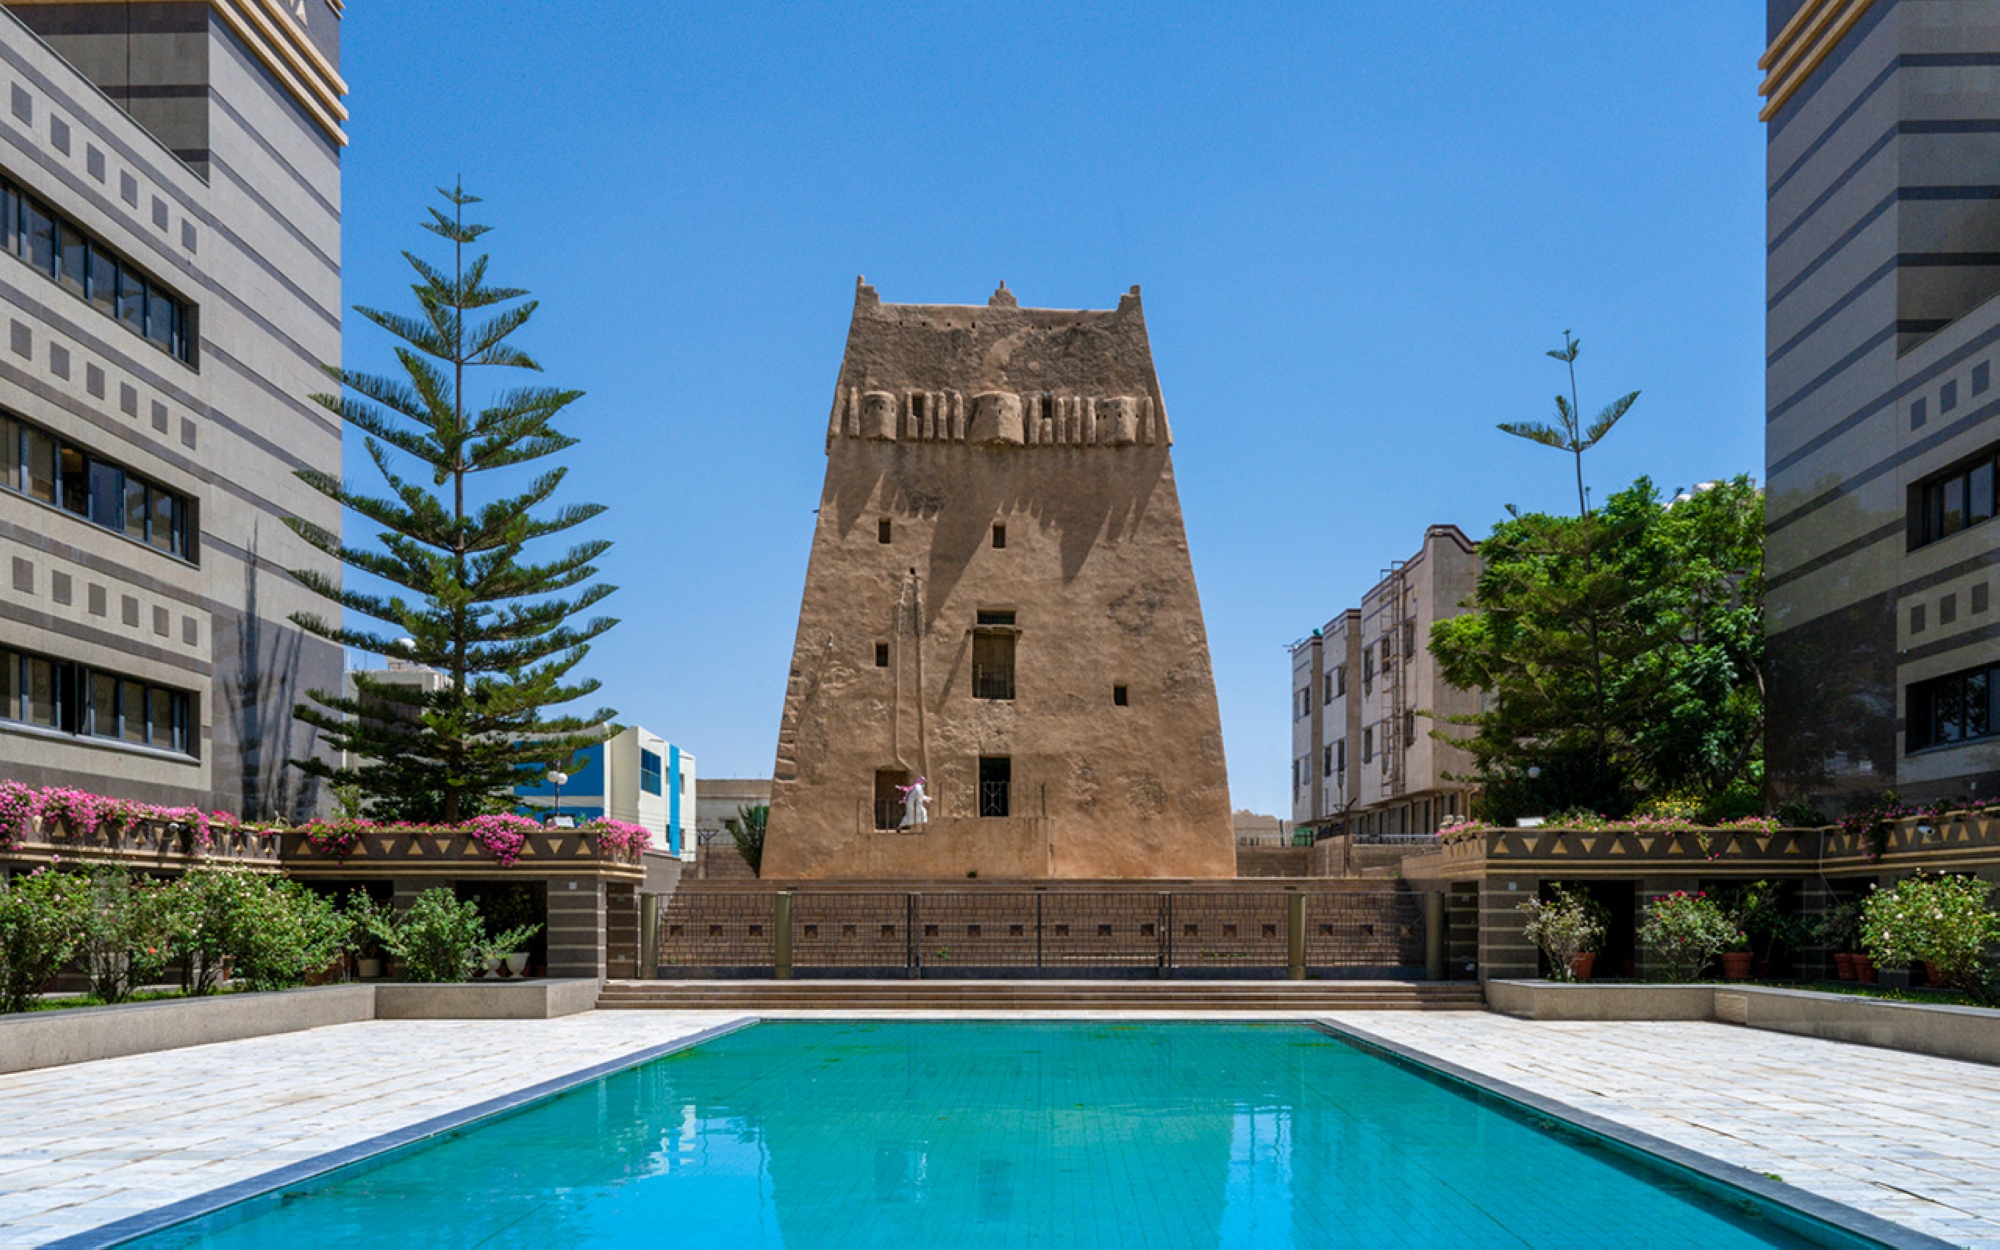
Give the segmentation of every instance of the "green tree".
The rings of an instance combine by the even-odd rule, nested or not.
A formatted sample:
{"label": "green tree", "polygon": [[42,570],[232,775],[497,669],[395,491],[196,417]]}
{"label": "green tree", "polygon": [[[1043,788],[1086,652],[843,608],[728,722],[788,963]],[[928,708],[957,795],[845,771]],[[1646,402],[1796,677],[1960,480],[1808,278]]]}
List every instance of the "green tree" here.
{"label": "green tree", "polygon": [[736,816],[724,818],[724,826],[731,834],[740,853],[755,875],[761,875],[761,859],[769,810],[768,805],[740,805]]}
{"label": "green tree", "polygon": [[[390,589],[351,587],[320,571],[296,570],[296,578],[354,615],[393,627],[391,633],[330,623],[314,612],[296,613],[294,622],[317,637],[441,670],[446,678],[435,692],[358,678],[354,698],[314,689],[295,714],[360,764],[344,769],[317,758],[293,761],[310,776],[362,788],[376,817],[453,823],[504,806],[523,771],[539,771],[600,740],[615,713],[605,708],[589,717],[547,715],[546,710],[591,695],[600,683],[567,677],[614,618],[572,621],[615,589],[592,581],[608,540],[581,541],[550,561],[523,562],[529,543],[575,528],[602,512],[600,504],[568,504],[537,514],[565,480],[561,466],[538,473],[518,494],[477,498],[483,475],[544,459],[575,444],[553,424],[582,392],[536,385],[506,387],[474,410],[466,395],[467,372],[474,369],[541,370],[536,362],[508,341],[538,307],[525,291],[487,285],[488,256],[465,254],[490,228],[464,222],[464,208],[479,201],[455,187],[423,225],[453,247],[449,269],[404,252],[416,275],[417,316],[357,307],[358,314],[396,336],[400,378],[332,369],[344,392],[313,397],[366,436],[364,447],[389,490],[386,497],[360,493],[329,473],[300,470],[307,483],[381,529],[375,548],[347,544],[338,534],[298,517],[286,521],[308,543]],[[397,452],[420,470],[406,477]]]}
{"label": "green tree", "polygon": [[1761,769],[1763,678],[1761,495],[1747,477],[1716,484],[1667,505],[1643,477],[1588,517],[1511,514],[1480,544],[1481,570],[1470,612],[1435,624],[1430,646],[1448,683],[1487,694],[1482,712],[1457,719],[1471,733],[1436,732],[1470,752],[1487,817],[1502,820],[1578,807],[1619,816],[1649,796],[1691,792],[1709,806]]}
{"label": "green tree", "polygon": [[48,981],[76,954],[86,935],[91,898],[90,881],[79,875],[39,869],[0,884],[0,1012],[28,1011],[41,997]]}
{"label": "green tree", "polygon": [[1631,392],[1608,404],[1587,427],[1583,425],[1577,391],[1575,363],[1582,343],[1565,330],[1565,347],[1550,350],[1545,354],[1567,365],[1571,390],[1570,397],[1555,396],[1559,427],[1540,422],[1501,422],[1497,428],[1514,436],[1571,453],[1574,458],[1580,517],[1590,515],[1582,468],[1582,455],[1607,435],[1638,398],[1639,392]]}

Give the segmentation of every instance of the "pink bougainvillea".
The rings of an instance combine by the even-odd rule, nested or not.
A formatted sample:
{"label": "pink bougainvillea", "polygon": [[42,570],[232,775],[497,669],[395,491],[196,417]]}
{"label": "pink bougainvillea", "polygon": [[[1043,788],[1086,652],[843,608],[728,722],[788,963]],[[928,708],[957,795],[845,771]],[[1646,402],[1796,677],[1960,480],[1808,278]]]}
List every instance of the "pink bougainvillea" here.
{"label": "pink bougainvillea", "polygon": [[537,822],[527,817],[513,814],[498,814],[476,817],[466,823],[463,830],[495,857],[501,867],[511,867],[518,861],[531,833],[540,831],[541,827]]}
{"label": "pink bougainvillea", "polygon": [[606,818],[600,818],[583,827],[582,831],[592,837],[600,856],[635,856],[652,845],[652,833],[643,826]]}

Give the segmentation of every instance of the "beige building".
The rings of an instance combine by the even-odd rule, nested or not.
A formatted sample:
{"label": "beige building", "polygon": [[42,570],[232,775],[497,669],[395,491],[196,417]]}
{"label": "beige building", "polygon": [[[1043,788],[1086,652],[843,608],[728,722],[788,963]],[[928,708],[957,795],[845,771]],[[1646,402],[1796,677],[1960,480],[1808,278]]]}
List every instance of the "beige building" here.
{"label": "beige building", "polygon": [[292,713],[309,689],[339,689],[343,660],[337,645],[303,634],[290,618],[302,609],[338,619],[338,611],[288,573],[309,568],[337,581],[341,569],[285,527],[291,516],[339,532],[341,509],[302,481],[300,472],[340,473],[343,425],[308,396],[329,389],[324,367],[340,364],[342,81],[338,69],[341,4],[328,1],[185,0],[6,2],[0,21],[0,322],[0,767],[7,778],[271,819],[312,815],[321,796],[288,762],[324,749]]}
{"label": "beige building", "polygon": [[1346,610],[1292,649],[1293,821],[1321,829],[1379,836],[1434,832],[1445,821],[1465,814],[1472,787],[1462,780],[1472,769],[1470,754],[1430,736],[1433,729],[1448,727],[1449,718],[1478,710],[1479,695],[1443,683],[1427,645],[1434,622],[1458,615],[1476,590],[1478,559],[1473,543],[1455,525],[1430,526],[1417,554],[1392,566],[1355,609]]}
{"label": "beige building", "polygon": [[[1024,310],[1003,285],[985,306],[888,305],[860,284],[826,438],[828,460],[775,761],[765,877],[1232,877],[1234,852],[1222,738],[1206,639],[1173,475],[1171,436],[1136,287],[1111,310]],[[901,786],[926,778],[928,820],[911,827]]]}

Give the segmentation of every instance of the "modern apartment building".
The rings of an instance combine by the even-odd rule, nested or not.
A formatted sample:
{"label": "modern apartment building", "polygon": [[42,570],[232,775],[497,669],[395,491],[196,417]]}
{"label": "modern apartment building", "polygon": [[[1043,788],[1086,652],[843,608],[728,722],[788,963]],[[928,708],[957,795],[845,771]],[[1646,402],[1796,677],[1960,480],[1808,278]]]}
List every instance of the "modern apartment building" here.
{"label": "modern apartment building", "polygon": [[1810,795],[1830,808],[1887,789],[1912,799],[2000,790],[1999,615],[1993,600],[2000,527],[1994,524],[1996,456],[2000,456],[2000,393],[1992,385],[2000,343],[2000,127],[2000,2],[1982,0],[1770,0],[1762,118],[1767,124],[1767,605],[1769,626],[1768,775],[1775,799]]}
{"label": "modern apartment building", "polygon": [[1378,835],[1432,832],[1452,817],[1466,815],[1472,787],[1463,780],[1473,764],[1467,752],[1429,736],[1452,717],[1477,711],[1479,696],[1443,683],[1427,647],[1431,624],[1459,614],[1476,589],[1478,561],[1474,544],[1454,525],[1429,526],[1418,553],[1393,565],[1355,608],[1346,610],[1292,648],[1292,822],[1327,831]]}
{"label": "modern apartment building", "polygon": [[307,688],[339,688],[339,650],[302,634],[287,618],[299,609],[338,612],[294,583],[289,569],[338,570],[286,530],[287,515],[338,530],[339,510],[296,478],[298,469],[340,472],[342,423],[307,397],[329,387],[322,367],[341,361],[340,164],[342,125],[338,0],[6,1],[0,26],[0,336],[0,776],[171,804],[198,804],[260,818],[303,815],[317,800],[286,761],[317,749],[291,715]]}
{"label": "modern apartment building", "polygon": [[652,832],[654,847],[692,860],[696,840],[683,834],[695,827],[697,811],[695,756],[650,730],[629,725],[598,745],[579,751],[560,787],[545,778],[514,788],[521,808],[539,817],[572,817],[579,823],[603,817],[640,825]]}

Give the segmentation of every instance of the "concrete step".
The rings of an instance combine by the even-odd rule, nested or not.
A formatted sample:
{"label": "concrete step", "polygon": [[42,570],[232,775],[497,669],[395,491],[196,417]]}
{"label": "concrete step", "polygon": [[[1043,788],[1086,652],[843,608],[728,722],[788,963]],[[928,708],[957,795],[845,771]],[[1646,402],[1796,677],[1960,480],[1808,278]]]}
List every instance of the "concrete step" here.
{"label": "concrete step", "polygon": [[877,981],[842,980],[664,981],[608,982],[598,1002],[605,1009],[787,1008],[852,1009],[1003,1009],[1042,1010],[1135,1009],[1207,1011],[1441,1009],[1481,1009],[1484,1004],[1482,987],[1468,983],[1357,982],[1077,981],[1019,980],[937,981],[915,980]]}

